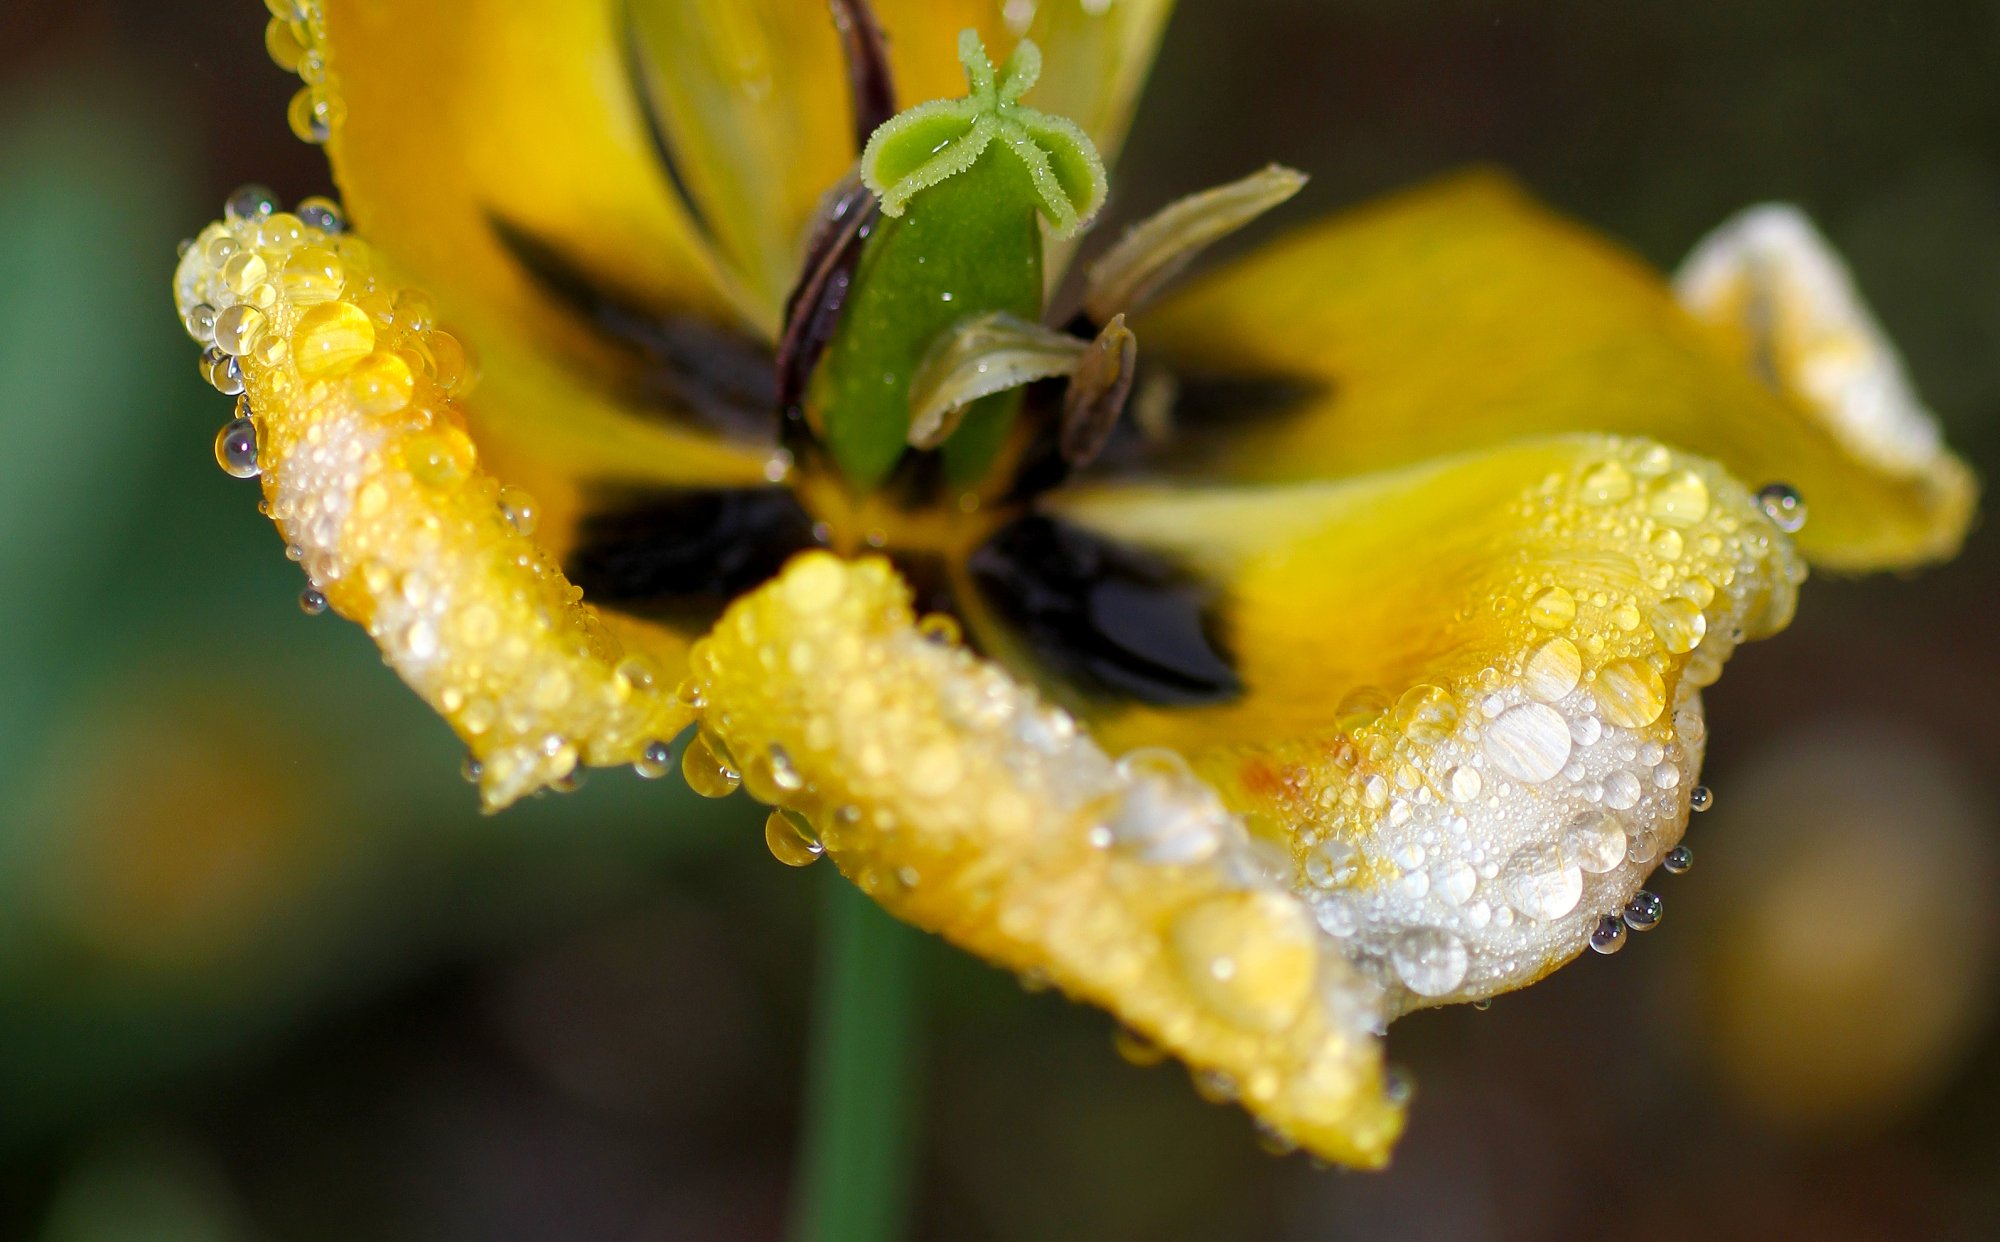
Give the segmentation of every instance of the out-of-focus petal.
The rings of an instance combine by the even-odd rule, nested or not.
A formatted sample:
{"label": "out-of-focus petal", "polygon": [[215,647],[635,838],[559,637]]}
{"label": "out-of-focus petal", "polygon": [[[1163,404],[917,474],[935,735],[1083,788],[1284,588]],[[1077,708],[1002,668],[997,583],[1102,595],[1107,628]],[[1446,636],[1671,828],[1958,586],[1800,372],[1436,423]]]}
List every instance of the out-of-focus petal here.
{"label": "out-of-focus petal", "polygon": [[1812,516],[1797,538],[1810,559],[1841,569],[1899,567],[1937,559],[1955,550],[1970,520],[1974,489],[1964,464],[1940,451],[1919,472],[1855,449],[1854,439],[1798,393],[1774,391],[1678,305],[1666,284],[1636,259],[1540,208],[1501,179],[1484,175],[1455,179],[1309,227],[1171,296],[1134,324],[1149,356],[1166,358],[1182,382],[1178,470],[1200,477],[1262,482],[1342,477],[1540,433],[1591,430],[1646,436],[1714,459],[1752,486],[1783,481],[1801,492]]}
{"label": "out-of-focus petal", "polygon": [[[738,764],[747,790],[802,817],[843,871],[895,914],[994,961],[1112,1010],[1128,1026],[1239,1092],[1247,1105],[1281,1132],[1332,1160],[1380,1165],[1400,1127],[1400,1104],[1388,1097],[1378,1041],[1379,998],[1211,791],[1173,763],[1117,764],[1068,717],[996,667],[915,624],[908,591],[884,560],[844,561],[819,552],[796,559],[780,578],[736,603],[691,657],[706,735]],[[1118,837],[1122,823],[1144,836],[1182,824],[1215,837],[1213,849],[1177,857]]]}
{"label": "out-of-focus petal", "polygon": [[464,385],[464,369],[447,364],[426,302],[391,284],[372,249],[354,237],[334,237],[283,214],[214,223],[188,248],[175,279],[182,316],[200,304],[216,310],[214,334],[240,368],[248,413],[254,418],[265,505],[314,585],[335,610],[368,628],[390,665],[458,731],[482,766],[481,793],[492,808],[565,777],[579,764],[635,763],[684,724],[688,714],[659,683],[684,655],[677,638],[653,627],[625,626],[632,648],[581,597],[530,533],[539,519],[530,501],[485,473],[452,387]]}
{"label": "out-of-focus petal", "polygon": [[[762,308],[762,320],[771,324],[797,273],[807,225],[822,196],[845,174],[857,155],[839,41],[821,0],[647,0],[632,6],[632,18],[662,132],[701,217],[716,238],[716,250]],[[1031,0],[876,0],[872,7],[885,33],[901,106],[965,93],[957,51],[959,32],[970,28],[1001,55],[1025,36],[1042,49],[1043,71],[1029,103],[1081,125],[1107,160],[1116,155],[1171,5],[1169,0]]]}

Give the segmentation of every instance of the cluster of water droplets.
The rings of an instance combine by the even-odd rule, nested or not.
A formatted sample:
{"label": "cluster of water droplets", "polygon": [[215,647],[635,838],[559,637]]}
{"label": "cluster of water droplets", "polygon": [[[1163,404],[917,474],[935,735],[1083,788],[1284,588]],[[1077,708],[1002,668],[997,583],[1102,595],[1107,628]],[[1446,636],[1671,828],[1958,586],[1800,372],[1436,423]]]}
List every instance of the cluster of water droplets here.
{"label": "cluster of water droplets", "polygon": [[765,841],[783,863],[802,866],[826,855],[892,910],[1012,966],[1038,987],[1049,982],[1113,1008],[1140,1036],[1185,1058],[1215,1093],[1243,1099],[1287,1131],[1307,1132],[1338,1113],[1358,1128],[1394,1126],[1374,1033],[1382,1028],[1381,988],[1355,970],[1291,886],[1291,860],[1283,849],[1255,836],[1176,752],[1147,748],[1113,759],[1064,711],[960,644],[949,621],[909,617],[906,591],[885,562],[810,553],[795,559],[777,580],[739,601],[690,653],[690,676],[678,695],[698,712],[699,733],[683,754],[683,772],[697,793],[723,797],[739,788],[772,807]]}
{"label": "cluster of water droplets", "polygon": [[289,102],[286,120],[297,138],[316,145],[328,142],[344,118],[344,104],[335,76],[329,69],[326,56],[326,18],[319,0],[264,0],[270,16],[265,33],[266,53],[281,70],[298,75],[302,85]]}
{"label": "cluster of water droplets", "polygon": [[649,658],[625,649],[534,540],[542,511],[532,496],[484,474],[458,401],[473,389],[477,371],[457,338],[440,328],[431,298],[388,279],[370,247],[347,232],[340,208],[327,199],[310,199],[285,212],[268,190],[252,186],[231,195],[222,218],[184,245],[174,284],[182,322],[203,350],[202,372],[221,392],[238,397],[235,415],[216,437],[216,460],[232,476],[262,479],[262,511],[276,522],[308,579],[298,604],[310,616],[334,609],[365,624],[391,664],[453,724],[479,757],[481,791],[494,806],[541,788],[568,789],[580,763],[631,763],[645,776],[665,772],[664,744],[691,714],[659,687]]}
{"label": "cluster of water droplets", "polygon": [[1394,697],[1364,688],[1339,707],[1345,727],[1326,761],[1278,765],[1283,791],[1265,813],[1287,826],[1295,861],[1293,881],[1325,933],[1339,942],[1385,988],[1388,1015],[1429,1004],[1481,998],[1531,982],[1586,947],[1615,952],[1626,931],[1658,924],[1657,897],[1640,886],[1655,865],[1685,871],[1692,856],[1678,841],[1689,810],[1707,805],[1708,791],[1696,784],[1705,734],[1699,695],[1744,635],[1768,632],[1789,621],[1803,567],[1780,532],[1796,530],[1805,509],[1793,490],[1776,484],[1751,497],[1721,474],[1650,445],[1607,442],[1605,454],[1563,477],[1549,479],[1516,515],[1524,527],[1576,541],[1571,573],[1557,557],[1492,604],[1490,624],[1515,635],[1515,654],[1466,676],[1417,685]]}

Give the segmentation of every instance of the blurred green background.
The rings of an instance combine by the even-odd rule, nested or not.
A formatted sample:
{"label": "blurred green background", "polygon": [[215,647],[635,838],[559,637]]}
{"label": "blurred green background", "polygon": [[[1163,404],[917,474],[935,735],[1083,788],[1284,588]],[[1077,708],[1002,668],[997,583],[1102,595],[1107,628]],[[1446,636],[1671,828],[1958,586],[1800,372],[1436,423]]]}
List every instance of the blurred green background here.
{"label": "blurred green background", "polygon": [[[69,1242],[771,1238],[781,1229],[794,1143],[818,882],[768,858],[753,808],[600,772],[578,793],[479,818],[452,738],[385,669],[358,628],[298,612],[300,579],[245,486],[213,467],[209,441],[229,407],[200,380],[167,292],[174,251],[240,182],[265,181],[289,201],[331,188],[320,155],[289,137],[283,107],[295,83],[266,60],[257,3],[13,0],[0,15],[0,952],[0,1237]],[[1109,1022],[933,946],[927,957],[920,1232],[935,1239],[1911,1238],[2000,1236],[2000,1035],[1994,1027],[2000,552],[1980,533],[1956,564],[1907,580],[1813,581],[1791,632],[1743,651],[1711,696],[1713,810],[1691,829],[1697,869],[1664,883],[1668,921],[1615,960],[1586,960],[1527,993],[1400,1023],[1390,1045],[1419,1083],[1413,1126],[1391,1172],[1349,1176],[1262,1154],[1241,1114],[1203,1104],[1176,1071],[1129,1067],[1112,1052]],[[1959,447],[1990,477],[2000,451],[2000,7],[1979,1],[1183,0],[1123,165],[1120,205],[1144,207],[1278,158],[1315,174],[1292,221],[1472,160],[1495,162],[1665,266],[1735,207],[1776,197],[1804,204],[1845,252]]]}

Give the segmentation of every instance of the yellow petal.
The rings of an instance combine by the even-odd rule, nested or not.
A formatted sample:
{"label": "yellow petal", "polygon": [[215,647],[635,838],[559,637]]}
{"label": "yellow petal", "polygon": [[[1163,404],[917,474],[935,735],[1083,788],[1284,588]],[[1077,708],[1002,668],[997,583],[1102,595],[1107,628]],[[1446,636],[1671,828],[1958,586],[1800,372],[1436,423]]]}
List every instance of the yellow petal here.
{"label": "yellow petal", "polygon": [[[1273,481],[1347,476],[1540,433],[1596,430],[1649,437],[1715,459],[1753,487],[1782,480],[1802,492],[1811,514],[1798,543],[1818,563],[1847,570],[1904,566],[1948,556],[1964,536],[1974,491],[1965,465],[1945,452],[1927,457],[1918,471],[1884,459],[1836,428],[1806,394],[1770,390],[1714,330],[1692,320],[1653,271],[1615,247],[1548,213],[1496,177],[1474,175],[1419,190],[1306,229],[1172,296],[1134,325],[1145,350],[1182,376],[1183,470],[1207,477]],[[1214,380],[1216,427],[1202,426],[1201,388]],[[1269,407],[1250,415],[1239,399],[1252,392]]]}
{"label": "yellow petal", "polygon": [[399,273],[431,294],[456,335],[477,345],[486,383],[482,401],[467,416],[498,474],[535,492],[556,516],[569,512],[579,478],[760,482],[771,454],[767,444],[730,445],[691,427],[684,408],[639,399],[655,364],[614,341],[575,308],[562,304],[523,253],[527,243],[598,294],[656,323],[689,323],[713,333],[739,318],[654,149],[628,68],[616,3],[407,5],[365,0],[329,0],[305,5],[303,92],[328,108],[328,151],[349,216]]}
{"label": "yellow petal", "polygon": [[[219,309],[217,337],[240,365],[256,433],[265,505],[313,583],[335,610],[365,626],[399,674],[455,728],[482,765],[481,792],[492,809],[568,775],[579,764],[660,763],[664,746],[690,715],[660,684],[684,655],[677,641],[659,629],[626,627],[633,649],[587,604],[533,538],[533,502],[486,473],[438,359],[440,342],[423,301],[387,283],[374,251],[354,237],[335,237],[285,216],[213,223],[189,248],[175,277],[182,316],[198,305]],[[327,254],[337,254],[342,278],[331,286],[286,280],[292,259],[303,252],[323,271]]]}
{"label": "yellow petal", "polygon": [[1377,1166],[1401,1127],[1401,1106],[1386,1089],[1378,1040],[1379,989],[1351,966],[1233,816],[1170,755],[1117,764],[1066,715],[994,666],[915,624],[908,591],[885,562],[806,553],[777,579],[738,601],[691,656],[706,737],[741,770],[745,789],[804,817],[841,869],[895,914],[992,960],[1110,1009],[1129,1027],[1231,1087],[1268,1124],[1327,1158]]}
{"label": "yellow petal", "polygon": [[[716,238],[718,250],[744,287],[752,291],[770,324],[797,274],[805,230],[821,197],[848,171],[857,156],[840,45],[822,0],[656,0],[633,8],[649,91],[692,198]],[[992,0],[877,0],[872,7],[885,32],[901,106],[965,93],[956,47],[960,31],[975,28],[987,45],[1002,53],[1024,37],[1035,39],[1044,54],[1043,71],[1030,103],[1081,124],[1108,160],[1116,153],[1171,4],[1169,0],[1120,0],[1115,5],[1069,0],[1007,5]]]}
{"label": "yellow petal", "polygon": [[1684,828],[1704,737],[1699,696],[1739,641],[1779,630],[1791,617],[1803,563],[1744,488],[1712,463],[1641,441],[1575,435],[1531,440],[1346,482],[1227,489],[1105,488],[1066,499],[1055,512],[1091,530],[1172,558],[1217,592],[1213,626],[1246,687],[1235,703],[1178,709],[1087,706],[1090,731],[1110,749],[1169,746],[1184,754],[1261,836],[1282,845],[1321,924],[1388,986],[1387,1012],[1487,996],[1532,982],[1581,951],[1601,918],[1618,912]]}
{"label": "yellow petal", "polygon": [[1084,493],[1053,511],[1096,532],[1170,555],[1222,592],[1219,621],[1247,688],[1238,706],[1094,711],[1080,726],[1000,670],[914,623],[905,589],[885,563],[809,555],[734,607],[690,656],[705,733],[754,795],[804,818],[842,869],[893,912],[1010,968],[1046,978],[1233,1088],[1270,1127],[1332,1160],[1379,1164],[1398,1125],[1383,1090],[1373,1025],[1419,1006],[1481,998],[1531,982],[1580,952],[1601,920],[1621,910],[1684,827],[1705,736],[1698,696],[1740,638],[1780,628],[1790,616],[1800,562],[1750,495],[1715,465],[1645,442],[1578,436],[1531,441],[1348,483],[1199,492],[1144,487]]}

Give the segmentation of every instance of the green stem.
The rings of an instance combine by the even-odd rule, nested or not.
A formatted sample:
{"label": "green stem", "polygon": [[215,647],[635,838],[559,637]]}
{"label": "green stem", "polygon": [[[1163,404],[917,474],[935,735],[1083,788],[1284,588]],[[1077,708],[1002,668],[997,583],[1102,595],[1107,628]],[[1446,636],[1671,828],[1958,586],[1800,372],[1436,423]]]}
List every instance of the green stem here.
{"label": "green stem", "polygon": [[806,1111],[791,1238],[796,1242],[893,1242],[907,1235],[915,1139],[917,933],[891,918],[843,877],[833,873],[825,878]]}

